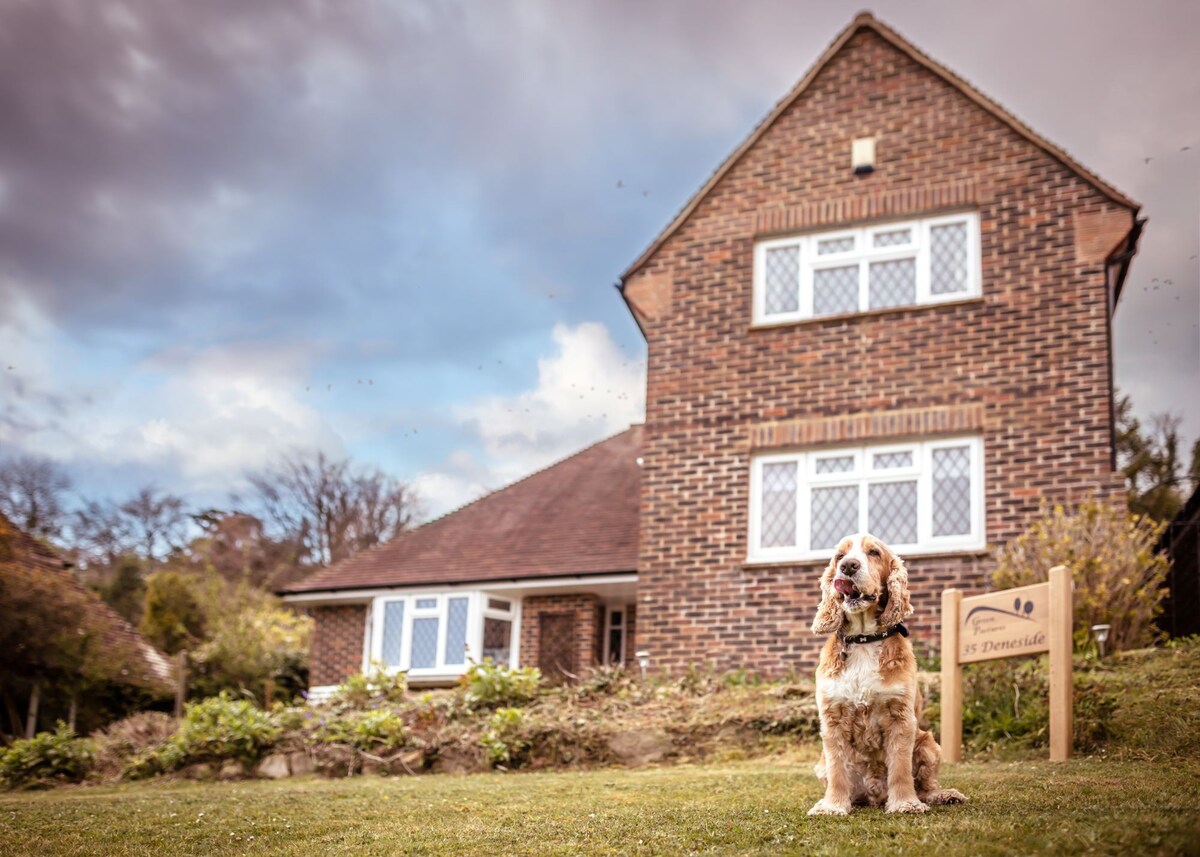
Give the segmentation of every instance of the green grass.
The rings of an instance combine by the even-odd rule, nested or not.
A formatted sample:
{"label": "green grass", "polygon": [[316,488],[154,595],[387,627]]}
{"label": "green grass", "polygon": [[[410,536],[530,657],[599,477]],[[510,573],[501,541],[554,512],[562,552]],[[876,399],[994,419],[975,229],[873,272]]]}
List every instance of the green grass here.
{"label": "green grass", "polygon": [[457,854],[901,854],[1200,854],[1200,762],[1191,758],[1162,763],[1141,759],[966,764],[945,769],[942,784],[961,789],[972,801],[966,806],[935,808],[923,816],[889,816],[879,809],[861,809],[846,818],[809,818],[805,812],[821,794],[809,759],[794,758],[715,765],[584,772],[265,781],[234,783],[155,782],[0,795],[0,854],[74,855],[173,854]]}

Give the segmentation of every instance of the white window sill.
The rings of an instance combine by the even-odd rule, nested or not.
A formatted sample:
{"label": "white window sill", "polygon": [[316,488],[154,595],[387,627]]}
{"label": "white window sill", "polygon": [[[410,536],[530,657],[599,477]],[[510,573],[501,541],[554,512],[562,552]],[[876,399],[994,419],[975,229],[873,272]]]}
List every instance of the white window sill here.
{"label": "white window sill", "polygon": [[981,294],[970,294],[959,298],[875,309],[817,316],[789,316],[776,319],[767,318],[754,320],[748,328],[752,331],[803,325],[810,325],[829,322],[842,322],[862,318],[868,318],[952,306],[958,306],[975,303],[982,303],[984,299]]}
{"label": "white window sill", "polygon": [[[778,567],[813,566],[826,566],[832,557],[832,553],[823,556],[799,555],[789,558],[766,558],[750,557],[744,560],[741,566],[745,571]],[[906,563],[913,560],[939,558],[974,558],[988,556],[992,550],[986,546],[977,547],[960,547],[941,549],[928,548],[909,552],[899,551],[899,555]]]}

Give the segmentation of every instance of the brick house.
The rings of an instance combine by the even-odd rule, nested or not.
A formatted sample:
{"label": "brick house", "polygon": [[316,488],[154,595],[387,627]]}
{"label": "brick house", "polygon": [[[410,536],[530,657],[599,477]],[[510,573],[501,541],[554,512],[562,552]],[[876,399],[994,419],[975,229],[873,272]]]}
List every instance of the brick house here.
{"label": "brick house", "polygon": [[310,670],[310,695],[324,695],[348,676],[374,665],[407,670],[410,683],[440,684],[458,678],[471,662],[487,657],[499,662],[539,666],[550,680],[570,679],[598,662],[620,662],[633,657],[639,521],[641,426],[635,427],[390,541],[320,571],[285,590],[284,600],[309,610],[315,621]]}
{"label": "brick house", "polygon": [[[1141,230],[1136,204],[886,26],[864,13],[842,31],[813,67],[716,171],[622,277],[621,293],[648,342],[646,424],[621,441],[640,463],[629,479],[641,486],[636,549],[619,597],[623,617],[636,618],[636,648],[648,651],[654,667],[677,670],[692,662],[776,673],[809,667],[820,642],[809,633],[818,573],[840,535],[868,529],[898,548],[908,561],[917,613],[912,624],[920,645],[932,643],[939,593],[947,586],[981,589],[996,547],[1028,526],[1042,502],[1122,494],[1113,459],[1111,320]],[[587,628],[578,609],[575,633],[593,634],[577,648],[604,654],[599,618]],[[321,680],[365,661],[361,641],[338,667]],[[327,590],[345,583],[336,567],[323,575]],[[517,618],[522,645],[536,630]],[[541,655],[522,647],[518,660],[534,664]],[[317,662],[325,634],[318,612]],[[525,598],[520,611],[542,613]],[[623,635],[627,658],[634,629]],[[400,581],[398,565],[383,576]]]}

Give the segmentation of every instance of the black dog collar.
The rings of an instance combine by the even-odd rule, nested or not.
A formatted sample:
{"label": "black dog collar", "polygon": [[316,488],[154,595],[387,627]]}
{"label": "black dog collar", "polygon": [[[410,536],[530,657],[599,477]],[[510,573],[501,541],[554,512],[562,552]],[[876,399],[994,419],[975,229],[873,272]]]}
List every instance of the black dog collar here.
{"label": "black dog collar", "polygon": [[909,637],[909,631],[903,623],[898,623],[881,633],[872,634],[846,635],[839,631],[838,636],[845,644],[856,643],[868,643],[881,641],[896,634],[899,634],[905,637]]}

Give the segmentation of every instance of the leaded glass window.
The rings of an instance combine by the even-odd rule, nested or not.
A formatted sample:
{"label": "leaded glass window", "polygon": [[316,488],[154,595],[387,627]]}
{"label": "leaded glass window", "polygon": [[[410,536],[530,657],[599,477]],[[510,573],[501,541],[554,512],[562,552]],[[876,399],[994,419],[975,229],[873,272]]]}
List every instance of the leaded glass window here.
{"label": "leaded glass window", "polygon": [[413,618],[410,663],[412,669],[434,668],[437,663],[437,650],[439,621],[437,617]]}
{"label": "leaded glass window", "polygon": [[858,485],[814,488],[812,492],[811,544],[813,549],[832,548],[844,536],[858,531]]}
{"label": "leaded glass window", "polygon": [[823,315],[853,312],[859,308],[859,266],[854,265],[820,269],[813,272],[813,315]]}
{"label": "leaded glass window", "polygon": [[384,604],[384,615],[382,639],[381,661],[385,667],[399,667],[401,662],[401,649],[405,603],[401,601],[389,601]]}
{"label": "leaded glass window", "polygon": [[968,290],[968,236],[966,223],[954,223],[945,225],[933,226],[930,230],[930,245],[931,265],[930,292],[936,295],[963,292]]}
{"label": "leaded glass window", "polygon": [[769,249],[766,254],[766,310],[768,315],[791,313],[799,310],[799,269],[800,249],[798,245]]}
{"label": "leaded glass window", "polygon": [[932,456],[933,504],[933,532],[934,536],[956,535],[969,532],[971,523],[971,495],[970,448],[966,446],[935,449]]}
{"label": "leaded glass window", "polygon": [[466,661],[466,650],[468,626],[468,611],[469,599],[464,597],[453,597],[448,599],[447,616],[446,648],[444,662],[448,665],[463,665]]}
{"label": "leaded glass window", "polygon": [[866,530],[905,552],[974,549],[985,546],[982,514],[982,444],[978,436],[815,452],[762,455],[753,460],[751,478],[751,559],[806,559],[824,555],[846,535]]}
{"label": "leaded glass window", "polygon": [[773,547],[795,544],[796,532],[796,520],[797,484],[795,463],[786,462],[764,465],[762,498],[763,542],[764,546]]}
{"label": "leaded glass window", "polygon": [[755,246],[754,317],[756,322],[813,318],[957,300],[980,294],[979,251],[979,216],[966,213],[890,224],[761,241]]}

